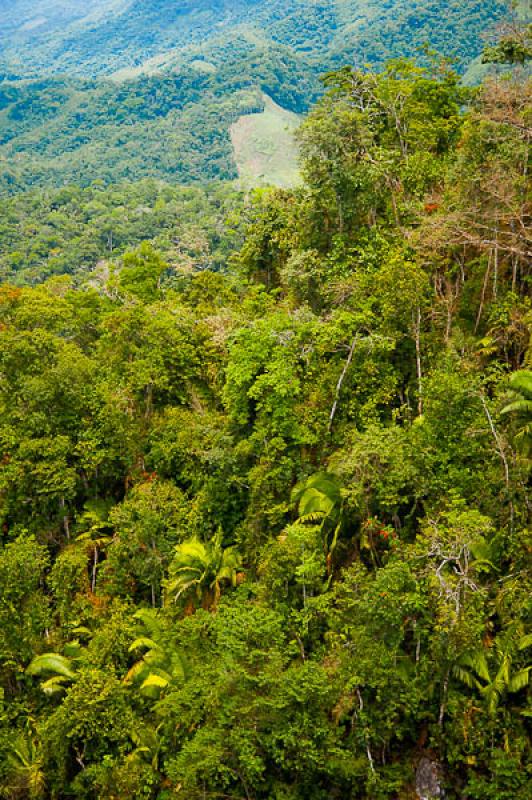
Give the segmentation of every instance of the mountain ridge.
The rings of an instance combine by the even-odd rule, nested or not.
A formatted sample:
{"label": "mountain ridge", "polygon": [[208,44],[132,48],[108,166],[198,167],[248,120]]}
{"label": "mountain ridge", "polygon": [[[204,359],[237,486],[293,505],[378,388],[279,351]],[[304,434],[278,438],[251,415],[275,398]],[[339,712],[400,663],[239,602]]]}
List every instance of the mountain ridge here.
{"label": "mountain ridge", "polygon": [[168,65],[188,63],[199,55],[216,55],[244,40],[249,47],[270,42],[290,47],[295,54],[312,62],[318,72],[344,61],[379,63],[389,57],[406,55],[426,41],[446,55],[456,55],[466,63],[482,50],[481,34],[508,12],[507,0],[423,0],[274,0],[270,2],[263,0],[181,0],[177,2],[146,0],[98,0],[87,5],[76,1],[56,3],[40,0],[37,4],[16,0],[9,9],[0,7],[0,52],[9,69],[32,75],[67,73],[86,76],[110,75],[125,69],[136,69],[153,60],[170,56]]}

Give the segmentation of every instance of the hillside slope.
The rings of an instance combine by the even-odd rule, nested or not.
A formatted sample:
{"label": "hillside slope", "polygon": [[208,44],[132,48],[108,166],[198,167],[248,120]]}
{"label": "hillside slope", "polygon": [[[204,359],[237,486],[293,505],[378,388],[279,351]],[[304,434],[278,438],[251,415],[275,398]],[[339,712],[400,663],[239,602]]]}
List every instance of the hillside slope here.
{"label": "hillside slope", "polygon": [[244,187],[254,187],[262,185],[273,185],[285,188],[296,186],[300,179],[298,168],[298,150],[294,135],[300,121],[296,114],[285,110],[264,94],[264,111],[257,113],[244,115],[231,125],[230,132],[240,183]]}
{"label": "hillside slope", "polygon": [[0,797],[4,800],[451,800],[530,800],[530,770],[532,394],[532,253],[530,142],[532,81],[488,80],[474,98],[449,71],[411,70],[407,64],[385,73],[338,71],[329,77],[329,91],[301,125],[299,139],[305,188],[238,195],[230,187],[174,189],[158,182],[33,192],[0,202],[0,275],[19,285],[0,284]]}
{"label": "hillside slope", "polygon": [[284,45],[313,62],[318,70],[342,60],[376,63],[392,56],[410,54],[414,48],[426,42],[447,54],[456,54],[466,63],[482,50],[481,34],[508,10],[508,0],[177,0],[98,0],[61,2],[16,0],[0,4],[0,48],[4,60],[15,74],[39,73],[110,74],[125,69],[149,68],[161,64],[189,62],[198,56],[220,58],[220,54],[236,46],[247,50],[271,41]]}
{"label": "hillside slope", "polygon": [[237,178],[237,172],[229,133],[230,125],[243,115],[263,111],[264,103],[261,92],[266,92],[281,106],[301,113],[309,101],[317,96],[318,82],[285,48],[272,46],[267,52],[258,50],[249,56],[237,54],[219,69],[210,72],[196,65],[155,76],[143,76],[123,82],[104,80],[93,81],[74,78],[49,78],[0,84],[0,191],[12,193],[30,186],[60,186],[70,182],[85,186],[98,179],[108,182],[154,177],[177,183]]}

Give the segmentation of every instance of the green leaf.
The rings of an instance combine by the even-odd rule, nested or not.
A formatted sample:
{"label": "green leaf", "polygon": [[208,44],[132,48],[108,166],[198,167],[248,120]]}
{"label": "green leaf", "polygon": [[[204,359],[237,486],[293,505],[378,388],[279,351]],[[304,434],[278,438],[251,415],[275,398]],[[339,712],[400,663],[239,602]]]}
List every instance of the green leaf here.
{"label": "green leaf", "polygon": [[54,672],[67,678],[71,679],[75,679],[75,672],[73,671],[70,659],[55,653],[47,653],[42,655],[35,657],[27,668],[26,673],[33,676],[38,676],[48,672]]}
{"label": "green leaf", "polygon": [[167,688],[169,684],[169,680],[160,676],[156,674],[152,673],[144,680],[140,687],[141,691],[150,688],[158,688],[162,689]]}
{"label": "green leaf", "polygon": [[129,652],[131,653],[139,649],[155,650],[159,649],[158,644],[152,639],[148,637],[143,637],[141,636],[134,640],[128,649]]}
{"label": "green leaf", "polygon": [[528,685],[530,676],[530,670],[532,669],[532,665],[527,667],[519,671],[512,677],[508,683],[508,690],[513,693],[517,692],[524,688]]}

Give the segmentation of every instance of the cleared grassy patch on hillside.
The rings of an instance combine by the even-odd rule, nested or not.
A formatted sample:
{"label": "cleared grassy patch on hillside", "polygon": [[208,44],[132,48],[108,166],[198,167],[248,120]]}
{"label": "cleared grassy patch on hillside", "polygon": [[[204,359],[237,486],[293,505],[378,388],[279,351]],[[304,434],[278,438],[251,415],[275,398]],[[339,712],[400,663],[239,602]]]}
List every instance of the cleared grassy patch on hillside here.
{"label": "cleared grassy patch on hillside", "polygon": [[298,158],[298,151],[294,136],[294,132],[299,123],[299,116],[284,109],[273,101],[269,96],[264,95],[265,108],[263,112],[241,116],[232,126],[230,130],[240,181],[243,186],[248,187],[266,185],[275,185],[281,187],[291,187],[299,181]]}

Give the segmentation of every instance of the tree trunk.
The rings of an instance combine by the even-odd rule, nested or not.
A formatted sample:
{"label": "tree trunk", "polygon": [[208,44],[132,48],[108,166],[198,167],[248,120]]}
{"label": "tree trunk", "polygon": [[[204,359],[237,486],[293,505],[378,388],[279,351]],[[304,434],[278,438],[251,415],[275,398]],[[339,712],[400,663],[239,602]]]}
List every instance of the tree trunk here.
{"label": "tree trunk", "polygon": [[438,725],[440,729],[440,732],[442,732],[443,726],[443,722],[446,709],[448,689],[450,673],[450,668],[448,667],[444,678],[442,692],[442,696],[440,706],[438,721]]}
{"label": "tree trunk", "polygon": [[[375,774],[374,762],[369,743],[367,731],[367,727],[364,725],[361,719],[361,724],[363,725],[364,737],[367,757],[371,772]],[[363,710],[363,701],[360,690],[357,686],[356,691],[357,697],[359,704],[359,711],[362,712]]]}
{"label": "tree trunk", "polygon": [[414,334],[416,354],[416,368],[418,387],[418,416],[423,415],[423,400],[422,377],[421,350],[421,310],[418,305],[416,312],[412,312]]}
{"label": "tree trunk", "polygon": [[488,262],[484,278],[479,307],[476,319],[474,331],[476,335],[479,325],[480,321],[483,311],[485,299],[489,277],[491,269],[491,262],[492,256],[490,251],[488,258]]}
{"label": "tree trunk", "polygon": [[358,338],[358,336],[355,336],[352,342],[347,359],[337,384],[335,394],[335,399],[331,411],[329,419],[328,430],[329,434],[331,432],[334,419],[337,410],[341,388],[352,360]]}
{"label": "tree trunk", "polygon": [[494,257],[493,264],[494,267],[493,272],[493,296],[495,300],[497,298],[498,284],[499,253],[498,240],[498,223],[496,224],[495,237]]}
{"label": "tree trunk", "polygon": [[94,591],[95,593],[96,576],[98,561],[98,548],[96,545],[94,549],[93,562],[92,572],[91,585],[91,590],[94,595]]}
{"label": "tree trunk", "polygon": [[63,495],[60,501],[60,505],[63,511],[63,526],[67,541],[71,540],[70,539],[70,531],[68,514],[65,511],[65,499]]}

